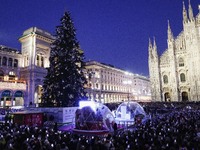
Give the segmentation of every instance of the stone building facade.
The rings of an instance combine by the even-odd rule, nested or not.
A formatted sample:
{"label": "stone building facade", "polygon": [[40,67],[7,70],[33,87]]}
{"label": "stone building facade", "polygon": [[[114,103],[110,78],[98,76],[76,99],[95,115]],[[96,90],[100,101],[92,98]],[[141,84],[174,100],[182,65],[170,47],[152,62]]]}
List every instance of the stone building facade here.
{"label": "stone building facade", "polygon": [[[28,106],[31,102],[34,106],[38,106],[41,101],[41,93],[43,81],[47,71],[45,68],[49,67],[50,45],[53,41],[54,37],[49,33],[36,27],[32,27],[29,29],[25,30],[19,40],[21,44],[21,51],[5,46],[0,46],[0,97],[1,103],[0,107],[11,106]],[[103,102],[118,102],[123,100],[132,99],[145,99],[149,100],[150,89],[149,82],[148,78],[141,76],[137,76],[137,81],[141,86],[140,92],[136,89],[135,93],[139,93],[136,98],[132,95],[133,84],[129,83],[135,83],[136,76],[133,79],[134,74],[130,73],[132,75],[126,75],[126,71],[125,71],[96,62],[88,62],[87,64],[85,74],[87,78],[90,74],[90,78],[87,79],[90,83],[90,86],[86,85],[87,89],[88,95],[91,99],[96,100]],[[143,93],[145,95],[142,97]],[[105,74],[108,73],[109,75]]]}
{"label": "stone building facade", "polygon": [[163,52],[161,56],[158,56],[157,47],[155,40],[155,38],[153,44],[150,39],[148,48],[149,54],[148,62],[149,60],[149,70],[151,86],[152,101],[200,101],[200,12],[195,17],[193,14],[193,10],[189,1],[189,7],[187,11],[185,5],[183,1],[183,29],[177,37],[174,36],[170,27],[170,24],[168,20],[168,31],[167,29],[168,37],[167,42],[168,48]]}
{"label": "stone building facade", "polygon": [[19,39],[21,46],[21,51],[11,48],[4,46],[0,46],[0,89],[1,107],[10,106],[28,106],[31,102],[34,106],[41,102],[41,91],[44,77],[47,73],[45,68],[50,66],[49,65],[50,45],[53,41],[53,36],[49,33],[45,31],[39,29],[35,27],[33,27],[23,32],[23,35]]}
{"label": "stone building facade", "polygon": [[95,100],[103,103],[118,102],[133,100],[140,101],[151,101],[150,84],[149,80],[147,77],[136,74],[134,74],[107,64],[101,63],[94,61],[90,61],[86,63],[86,69],[85,73],[88,81],[87,90],[88,96],[91,100]]}

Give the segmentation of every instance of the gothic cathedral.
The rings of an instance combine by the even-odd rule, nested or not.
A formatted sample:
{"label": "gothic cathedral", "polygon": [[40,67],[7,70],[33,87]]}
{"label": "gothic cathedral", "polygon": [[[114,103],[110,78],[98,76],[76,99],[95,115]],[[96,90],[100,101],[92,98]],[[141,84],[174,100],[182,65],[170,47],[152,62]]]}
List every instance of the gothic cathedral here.
{"label": "gothic cathedral", "polygon": [[149,54],[148,62],[149,60],[149,72],[151,85],[151,89],[152,101],[178,101],[182,102],[187,101],[200,101],[200,5],[199,8],[199,13],[194,18],[192,7],[189,1],[189,8],[187,12],[183,1],[183,31],[176,37],[174,37],[170,27],[169,20],[168,23],[168,40],[167,38],[168,47],[161,56],[158,56],[156,43],[154,38],[153,44],[150,39],[148,48]]}

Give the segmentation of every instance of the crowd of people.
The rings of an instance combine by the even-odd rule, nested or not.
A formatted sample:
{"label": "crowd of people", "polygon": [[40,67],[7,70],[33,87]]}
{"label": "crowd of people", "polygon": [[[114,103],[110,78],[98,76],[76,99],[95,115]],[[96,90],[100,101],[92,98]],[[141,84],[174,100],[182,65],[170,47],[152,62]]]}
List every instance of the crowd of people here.
{"label": "crowd of people", "polygon": [[175,103],[169,102],[167,103],[140,103],[151,117],[143,123],[139,124],[135,124],[125,129],[120,129],[115,132],[108,133],[108,134],[103,136],[87,135],[79,135],[75,134],[71,131],[60,131],[54,128],[42,127],[43,128],[35,127],[31,127],[24,125],[19,125],[12,123],[0,124],[0,150],[69,150],[138,150],[196,150],[200,149],[200,104],[195,102],[191,103]]}

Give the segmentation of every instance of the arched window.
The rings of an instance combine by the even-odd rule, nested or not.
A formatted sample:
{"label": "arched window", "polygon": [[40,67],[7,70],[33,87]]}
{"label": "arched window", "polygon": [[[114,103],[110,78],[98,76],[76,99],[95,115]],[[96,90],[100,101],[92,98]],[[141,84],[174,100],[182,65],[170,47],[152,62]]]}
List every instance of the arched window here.
{"label": "arched window", "polygon": [[36,59],[36,66],[43,67],[44,67],[44,58],[42,54],[37,54]]}
{"label": "arched window", "polygon": [[7,65],[7,58],[5,57],[3,57],[2,65],[5,66]]}
{"label": "arched window", "polygon": [[184,66],[184,62],[183,58],[179,58],[179,67],[183,67]]}
{"label": "arched window", "polygon": [[14,67],[16,67],[17,69],[18,65],[18,60],[16,59],[14,59]]}
{"label": "arched window", "polygon": [[2,60],[0,55],[0,67],[2,64],[1,60]]}
{"label": "arched window", "polygon": [[99,87],[97,82],[96,85],[96,89],[100,88]]}
{"label": "arched window", "polygon": [[40,62],[39,57],[39,55],[37,53],[36,60],[36,65],[39,66],[40,65],[39,60]]}
{"label": "arched window", "polygon": [[13,60],[14,59],[10,58],[8,60],[8,66],[11,67],[12,67]]}
{"label": "arched window", "polygon": [[165,75],[164,74],[163,79],[164,84],[167,84],[168,82],[168,77],[169,76]]}
{"label": "arched window", "polygon": [[186,81],[185,76],[185,75],[186,74],[182,73],[181,72],[180,77],[181,82],[185,82]]}
{"label": "arched window", "polygon": [[41,67],[44,67],[44,58],[45,57],[41,56]]}

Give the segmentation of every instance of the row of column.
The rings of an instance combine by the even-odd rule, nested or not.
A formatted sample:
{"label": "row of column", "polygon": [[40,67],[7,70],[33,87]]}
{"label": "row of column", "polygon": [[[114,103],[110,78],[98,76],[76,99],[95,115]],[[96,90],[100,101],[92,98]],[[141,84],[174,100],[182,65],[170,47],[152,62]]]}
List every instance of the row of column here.
{"label": "row of column", "polygon": [[116,93],[118,94],[111,93],[113,94],[107,93],[98,93],[94,92],[96,93],[88,93],[88,96],[90,100],[95,100],[99,102],[106,103],[118,102],[127,101],[132,99],[134,98],[129,96],[131,95],[127,93],[128,94],[124,93],[126,94],[122,94]]}

